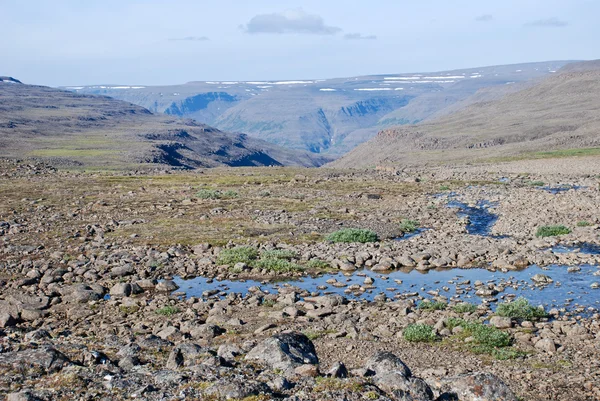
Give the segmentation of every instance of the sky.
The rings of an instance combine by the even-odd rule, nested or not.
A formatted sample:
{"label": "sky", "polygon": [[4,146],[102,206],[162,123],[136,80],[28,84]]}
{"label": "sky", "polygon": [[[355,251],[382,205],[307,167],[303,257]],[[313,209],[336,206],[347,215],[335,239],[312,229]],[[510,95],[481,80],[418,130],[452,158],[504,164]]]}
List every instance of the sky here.
{"label": "sky", "polygon": [[579,60],[600,58],[599,0],[374,0],[367,2],[363,0],[271,0],[0,0],[0,75],[12,76],[26,83],[54,86],[108,84],[167,85],[192,81],[314,79],[390,73],[431,72],[460,68],[550,60]]}

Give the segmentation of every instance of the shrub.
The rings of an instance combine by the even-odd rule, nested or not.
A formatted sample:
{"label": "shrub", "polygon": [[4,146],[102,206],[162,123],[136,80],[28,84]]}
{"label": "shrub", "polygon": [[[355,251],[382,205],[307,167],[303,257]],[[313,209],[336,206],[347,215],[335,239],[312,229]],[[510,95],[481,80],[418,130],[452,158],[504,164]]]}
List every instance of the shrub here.
{"label": "shrub", "polygon": [[214,199],[212,200],[221,199],[229,199],[236,198],[239,196],[237,192],[230,190],[225,191],[206,189],[201,189],[196,193],[196,197],[200,199]]}
{"label": "shrub", "polygon": [[458,335],[461,339],[471,337],[472,341],[467,344],[468,349],[475,353],[491,355],[498,359],[512,359],[523,354],[516,350],[505,348],[511,346],[512,340],[509,334],[492,326],[489,326],[477,321],[469,321],[458,318],[449,318],[446,322],[446,327],[451,331],[456,327],[462,327],[463,331]]}
{"label": "shrub", "polygon": [[418,305],[418,309],[431,311],[432,310],[445,310],[447,306],[447,304],[443,302],[439,302],[423,301]]}
{"label": "shrub", "polygon": [[348,228],[350,229],[342,229],[330,234],[326,239],[329,241],[336,243],[346,243],[361,242],[359,243],[375,242],[379,239],[376,233],[370,230],[362,229]]}
{"label": "shrub", "polygon": [[176,307],[172,306],[166,306],[162,308],[156,310],[156,313],[165,316],[171,316],[180,312],[180,309]]}
{"label": "shrub", "polygon": [[415,231],[419,228],[419,224],[417,221],[404,219],[405,220],[402,220],[399,227],[402,232],[406,233],[410,233]]}
{"label": "shrub", "polygon": [[538,319],[548,316],[543,309],[532,306],[527,299],[521,297],[512,302],[506,302],[498,305],[496,312],[498,316],[529,320],[540,320]]}
{"label": "shrub", "polygon": [[446,185],[441,185],[439,189],[442,191],[446,191],[450,189],[450,186]]}
{"label": "shrub", "polygon": [[578,227],[586,227],[591,225],[591,223],[587,221],[579,221],[577,224]]}
{"label": "shrub", "polygon": [[234,265],[237,263],[242,262],[250,265],[253,261],[257,259],[258,255],[258,251],[254,248],[249,246],[241,246],[230,249],[225,249],[221,251],[217,260],[217,264],[223,264]]}
{"label": "shrub", "polygon": [[404,339],[410,342],[431,342],[435,341],[437,337],[433,330],[433,327],[425,324],[411,324],[404,329],[402,334]]}
{"label": "shrub", "polygon": [[539,227],[536,233],[537,238],[538,237],[543,237],[563,235],[571,233],[571,230],[567,227],[563,225],[556,225],[554,226],[543,226]]}
{"label": "shrub", "polygon": [[297,264],[291,262],[287,260],[283,259],[267,258],[269,259],[262,259],[254,263],[255,267],[262,269],[265,269],[269,271],[279,272],[278,273],[299,271],[303,270],[303,267]]}
{"label": "shrub", "polygon": [[453,308],[454,312],[463,314],[466,313],[472,313],[476,311],[477,310],[477,306],[473,304],[465,302],[457,304]]}
{"label": "shrub", "polygon": [[297,257],[297,253],[293,251],[289,250],[270,250],[268,251],[263,251],[261,254],[261,259],[278,259],[289,260],[293,259]]}

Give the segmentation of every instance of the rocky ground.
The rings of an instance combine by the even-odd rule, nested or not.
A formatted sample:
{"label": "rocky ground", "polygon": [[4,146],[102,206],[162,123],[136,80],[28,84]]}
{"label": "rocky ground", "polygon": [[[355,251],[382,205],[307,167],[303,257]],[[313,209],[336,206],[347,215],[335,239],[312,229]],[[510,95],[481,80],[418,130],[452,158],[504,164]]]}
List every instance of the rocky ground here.
{"label": "rocky ground", "polygon": [[[186,297],[171,279],[202,276],[214,279],[254,279],[266,281],[338,271],[357,274],[364,268],[384,273],[397,269],[472,268],[507,271],[525,269],[530,266],[598,264],[600,255],[577,252],[557,253],[550,249],[555,245],[599,244],[597,211],[600,204],[599,177],[585,173],[577,162],[563,164],[566,168],[544,174],[541,169],[510,165],[401,171],[353,171],[274,168],[201,170],[196,172],[126,173],[57,171],[46,166],[6,161],[0,163],[0,390],[9,399],[230,399],[261,400],[284,398],[299,400],[349,399],[452,400],[592,400],[600,398],[600,325],[597,305],[579,309],[556,308],[540,319],[497,317],[491,307],[502,294],[502,284],[487,282],[439,283],[439,289],[428,294],[398,284],[398,297],[377,296],[370,302],[354,297],[304,291],[291,285],[281,285],[277,293],[257,286],[244,293],[209,291],[202,297]],[[264,251],[283,250],[294,252],[294,263],[305,269],[285,272],[244,265],[224,265],[218,261],[224,249],[247,244]],[[444,205],[451,199],[475,206],[480,199],[495,202],[490,210],[499,216],[488,237],[468,234],[469,221]],[[473,347],[478,338],[456,322],[460,319],[496,329],[511,339],[507,348],[489,350]],[[380,241],[368,244],[330,244],[324,236],[342,227],[369,228],[378,233]],[[433,338],[419,343],[407,337],[407,328],[417,323],[432,326]],[[401,221],[412,219],[428,230],[408,240],[394,241],[402,235]],[[536,238],[538,226],[564,224],[573,232],[558,237]],[[459,309],[464,293],[479,293],[477,308]],[[420,304],[426,296],[444,304],[444,308],[424,308]],[[541,187],[557,188],[561,183],[578,187],[555,194]],[[367,277],[358,292],[372,285]]]}

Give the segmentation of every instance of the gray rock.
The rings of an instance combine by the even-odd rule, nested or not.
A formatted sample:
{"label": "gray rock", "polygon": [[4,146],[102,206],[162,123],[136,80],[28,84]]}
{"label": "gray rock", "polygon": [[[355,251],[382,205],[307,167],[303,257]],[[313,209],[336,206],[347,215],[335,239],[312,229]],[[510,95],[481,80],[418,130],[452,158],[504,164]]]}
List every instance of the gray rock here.
{"label": "gray rock", "polygon": [[367,370],[367,375],[372,375],[374,383],[383,390],[392,393],[397,400],[426,401],[433,399],[433,393],[429,386],[421,378],[413,377],[409,368],[396,356],[389,352],[378,352],[368,360],[365,366]]}
{"label": "gray rock", "polygon": [[117,278],[122,277],[133,274],[135,271],[133,267],[129,264],[125,264],[125,265],[115,267],[111,269],[110,276],[113,278]]}
{"label": "gray rock", "polygon": [[180,344],[173,348],[169,356],[165,368],[174,370],[181,366],[187,367],[201,364],[210,354],[207,350],[196,344],[188,343]]}
{"label": "gray rock", "polygon": [[71,363],[67,357],[52,347],[47,346],[36,349],[30,349],[22,351],[9,352],[5,353],[0,353],[0,367],[5,367],[15,369],[20,369],[37,368],[49,373],[60,371],[64,367],[70,365]]}
{"label": "gray rock", "polygon": [[4,328],[14,326],[16,325],[17,321],[12,315],[5,311],[1,311],[3,312],[0,312],[0,328]]}
{"label": "gray rock", "polygon": [[488,373],[473,373],[444,379],[443,378],[440,389],[443,394],[437,399],[440,401],[461,400],[459,401],[515,401],[519,400],[507,385],[495,375]]}
{"label": "gray rock", "polygon": [[317,364],[319,363],[313,343],[303,334],[294,332],[278,334],[264,340],[255,347],[246,355],[245,360],[258,361],[263,363],[274,369],[279,369],[288,375],[292,375],[295,368],[301,365],[308,364]]}
{"label": "gray rock", "polygon": [[323,307],[332,307],[342,305],[347,303],[347,299],[340,295],[322,295],[324,296],[312,297],[306,297],[305,300],[306,302],[310,302]]}
{"label": "gray rock", "polygon": [[512,326],[512,319],[509,317],[493,316],[490,320],[490,324],[495,327],[499,329],[504,329],[513,327]]}
{"label": "gray rock", "polygon": [[191,328],[189,334],[195,339],[202,339],[209,340],[214,338],[226,332],[226,330],[216,325],[212,324],[204,324]]}
{"label": "gray rock", "polygon": [[536,342],[535,344],[535,348],[546,352],[552,353],[556,352],[556,345],[554,341],[554,340],[547,338],[546,339],[542,339]]}
{"label": "gray rock", "polygon": [[161,282],[160,282],[156,285],[155,290],[161,292],[171,292],[177,290],[179,287],[174,281],[170,280],[165,280]]}
{"label": "gray rock", "polygon": [[345,378],[348,376],[348,372],[346,366],[341,362],[337,362],[337,363],[333,365],[331,369],[324,374],[328,377],[341,378]]}
{"label": "gray rock", "polygon": [[131,284],[127,283],[117,283],[110,289],[110,293],[111,297],[128,297],[132,292],[132,288]]}
{"label": "gray rock", "polygon": [[11,393],[7,394],[6,399],[6,401],[36,401],[40,400],[40,399],[36,397],[30,392],[26,390],[27,391],[23,391],[15,393]]}
{"label": "gray rock", "polygon": [[229,361],[234,360],[235,358],[243,353],[243,351],[238,345],[234,344],[223,344],[218,348],[217,353],[217,355],[222,358]]}
{"label": "gray rock", "polygon": [[213,383],[205,392],[206,395],[218,397],[220,399],[245,399],[252,396],[257,396],[263,394],[270,394],[270,389],[266,384],[251,380],[246,380],[242,378],[228,378],[226,379],[221,379]]}

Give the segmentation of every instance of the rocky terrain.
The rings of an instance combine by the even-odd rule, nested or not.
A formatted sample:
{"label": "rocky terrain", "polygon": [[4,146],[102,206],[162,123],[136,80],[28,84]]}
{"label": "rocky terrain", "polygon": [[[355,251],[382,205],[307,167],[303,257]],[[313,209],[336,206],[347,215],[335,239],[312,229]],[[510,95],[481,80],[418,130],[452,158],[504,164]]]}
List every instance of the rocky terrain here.
{"label": "rocky terrain", "polygon": [[[0,390],[10,400],[112,399],[289,400],[595,400],[600,398],[600,295],[599,180],[593,172],[598,158],[582,157],[556,160],[549,169],[545,160],[463,166],[371,170],[365,171],[273,167],[154,172],[85,172],[58,170],[45,164],[7,160],[0,163]],[[328,235],[342,228],[369,229],[378,237],[371,242],[336,242]],[[540,235],[540,229],[560,226],[560,232]]]}
{"label": "rocky terrain", "polygon": [[468,160],[472,162],[569,156],[581,154],[597,154],[600,141],[598,134],[600,123],[598,111],[600,107],[597,94],[600,83],[600,60],[569,64],[553,75],[521,90],[498,97],[483,93],[473,99],[472,103],[461,109],[449,108],[449,114],[417,125],[398,127],[383,130],[372,140],[360,146],[332,164],[336,167],[364,167],[378,165],[433,165]]}
{"label": "rocky terrain", "polygon": [[174,167],[187,169],[201,167],[234,166],[258,166],[283,165],[315,167],[331,159],[307,152],[289,150],[242,134],[231,134],[188,119],[153,114],[146,109],[132,104],[102,96],[76,94],[66,91],[46,87],[22,84],[13,78],[3,77],[0,81],[0,157],[25,158],[49,162],[56,166],[103,169],[170,168]]}
{"label": "rocky terrain", "polygon": [[243,82],[233,81],[200,81],[168,86],[150,86],[126,84],[65,87],[78,93],[105,95],[136,104],[155,112],[194,119],[225,131],[240,132],[283,146],[338,157],[375,135],[382,128],[425,121],[439,115],[455,111],[475,101],[496,99],[512,89],[551,75],[570,61],[551,61],[547,62],[473,68],[448,71],[377,75],[332,79],[302,79],[278,81]]}

